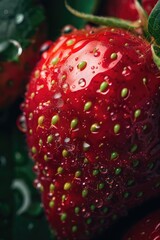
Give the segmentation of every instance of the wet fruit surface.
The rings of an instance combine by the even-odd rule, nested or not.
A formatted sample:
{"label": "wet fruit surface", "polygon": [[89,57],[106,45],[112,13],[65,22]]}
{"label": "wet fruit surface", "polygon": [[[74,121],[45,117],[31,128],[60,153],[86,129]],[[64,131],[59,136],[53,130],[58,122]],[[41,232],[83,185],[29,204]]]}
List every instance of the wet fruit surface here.
{"label": "wet fruit surface", "polygon": [[100,28],[78,31],[73,29],[72,33],[63,35],[47,51],[42,54],[42,59],[33,73],[28,89],[25,102],[22,106],[24,123],[24,131],[27,135],[27,140],[31,155],[35,162],[34,170],[37,174],[36,187],[41,191],[43,202],[48,219],[51,224],[61,238],[86,239],[108,226],[120,216],[125,215],[129,208],[138,205],[146,200],[159,194],[159,153],[160,147],[159,143],[160,131],[159,125],[160,121],[159,92],[160,80],[159,71],[153,62],[151,55],[150,46],[146,41],[124,30]]}

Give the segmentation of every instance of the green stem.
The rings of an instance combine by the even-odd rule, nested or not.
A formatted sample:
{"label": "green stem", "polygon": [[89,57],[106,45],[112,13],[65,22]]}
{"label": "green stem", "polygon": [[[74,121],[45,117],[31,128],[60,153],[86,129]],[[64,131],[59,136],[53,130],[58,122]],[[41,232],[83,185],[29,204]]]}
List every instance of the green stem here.
{"label": "green stem", "polygon": [[68,10],[69,11],[74,15],[87,21],[92,23],[106,26],[115,27],[121,28],[129,30],[133,30],[140,27],[140,26],[139,22],[133,22],[120,19],[111,17],[106,17],[96,16],[91,14],[87,14],[82,12],[80,12],[74,9],[68,4],[67,0],[65,0],[65,5]]}

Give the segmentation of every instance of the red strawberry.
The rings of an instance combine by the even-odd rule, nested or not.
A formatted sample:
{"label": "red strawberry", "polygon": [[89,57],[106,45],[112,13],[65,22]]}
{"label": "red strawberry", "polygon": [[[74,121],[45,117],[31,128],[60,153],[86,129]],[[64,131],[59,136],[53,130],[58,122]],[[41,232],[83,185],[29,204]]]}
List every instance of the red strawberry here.
{"label": "red strawberry", "polygon": [[128,209],[140,204],[150,198],[160,194],[160,174],[159,170],[160,148],[160,73],[153,61],[149,43],[141,37],[122,29],[100,28],[93,28],[89,30],[75,30],[71,33],[62,35],[50,48],[47,52],[43,53],[42,58],[32,75],[27,91],[23,110],[26,121],[26,129],[27,141],[31,155],[35,162],[34,169],[37,175],[36,185],[42,192],[42,199],[48,220],[60,239],[88,239],[111,224],[117,218],[127,213]]}
{"label": "red strawberry", "polygon": [[20,0],[17,5],[17,1],[14,3],[6,1],[0,1],[0,8],[2,13],[0,17],[1,26],[0,31],[0,109],[5,107],[9,105],[15,101],[24,91],[27,80],[28,81],[31,71],[40,57],[38,50],[43,42],[46,38],[46,27],[44,23],[44,19],[43,8],[34,5],[31,0],[27,1],[27,5],[25,0]]}
{"label": "red strawberry", "polygon": [[[108,16],[113,16],[124,19],[131,20],[137,20],[139,17],[138,12],[136,9],[135,4],[135,0],[109,0],[108,2],[107,0],[107,5],[105,14],[110,15]],[[151,11],[157,2],[157,0],[142,0],[142,5],[148,14],[150,14]]]}
{"label": "red strawberry", "polygon": [[128,233],[124,236],[123,240],[160,240],[160,209],[158,210],[153,212],[147,216],[143,218],[130,229],[129,229]]}

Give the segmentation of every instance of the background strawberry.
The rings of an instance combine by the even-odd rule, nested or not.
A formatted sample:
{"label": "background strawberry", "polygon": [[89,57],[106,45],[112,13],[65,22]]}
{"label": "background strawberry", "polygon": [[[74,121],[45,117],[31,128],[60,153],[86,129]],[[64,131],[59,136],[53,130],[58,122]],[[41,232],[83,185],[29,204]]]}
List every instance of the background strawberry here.
{"label": "background strawberry", "polygon": [[147,240],[145,239],[152,240],[159,240],[160,238],[160,209],[157,210],[151,213],[143,218],[137,223],[133,226],[132,227],[124,237],[123,240]]}
{"label": "background strawberry", "polygon": [[[104,10],[103,10],[105,15],[113,16],[124,19],[131,20],[137,20],[139,17],[138,12],[136,9],[135,4],[135,0],[109,0],[106,2],[105,0],[104,3],[105,7],[106,5],[108,6],[102,9],[106,9]],[[140,1],[143,7],[147,13],[148,14],[150,14],[151,11],[157,2],[157,0],[143,0],[141,1]]]}
{"label": "background strawberry", "polygon": [[44,24],[44,13],[43,8],[34,4],[32,0],[27,1],[21,0],[16,0],[14,4],[10,1],[6,0],[2,0],[0,3],[0,62],[0,109],[4,108],[12,103],[23,93],[31,71],[40,57],[38,49],[43,42],[46,38],[46,27]]}
{"label": "background strawberry", "polygon": [[102,28],[94,29],[78,30],[73,29],[72,33],[63,35],[50,47],[49,51],[43,53],[42,58],[32,75],[26,95],[25,103],[22,107],[26,121],[26,128],[27,140],[31,155],[35,162],[34,169],[37,175],[36,185],[42,192],[42,199],[49,222],[56,231],[59,239],[87,239],[111,224],[115,219],[126,214],[128,209],[160,194],[159,183],[159,143],[160,133],[159,124],[160,120],[159,91],[159,70],[153,61],[149,43],[141,37],[122,29]]}

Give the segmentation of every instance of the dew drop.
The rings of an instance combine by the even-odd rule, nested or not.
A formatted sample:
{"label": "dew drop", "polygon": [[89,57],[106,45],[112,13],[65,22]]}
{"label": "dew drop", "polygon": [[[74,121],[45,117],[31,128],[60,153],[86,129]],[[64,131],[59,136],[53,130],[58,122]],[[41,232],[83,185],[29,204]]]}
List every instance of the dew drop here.
{"label": "dew drop", "polygon": [[30,231],[34,228],[34,224],[33,223],[29,223],[28,226],[28,230],[30,230]]}
{"label": "dew drop", "polygon": [[5,156],[0,156],[0,165],[1,167],[5,167],[7,163],[7,158],[6,160]]}
{"label": "dew drop", "polygon": [[86,142],[83,143],[83,148],[84,150],[88,150],[90,148],[90,144],[89,144]]}
{"label": "dew drop", "polygon": [[81,78],[78,82],[78,83],[80,86],[81,87],[85,87],[86,83],[86,80],[83,78]]}
{"label": "dew drop", "polygon": [[104,166],[102,166],[100,167],[100,171],[102,174],[106,174],[108,171],[108,169]]}
{"label": "dew drop", "polygon": [[23,115],[19,116],[19,118],[17,120],[17,124],[18,128],[21,132],[26,133],[27,131],[26,118],[24,115]]}
{"label": "dew drop", "polygon": [[70,65],[69,67],[69,71],[72,72],[74,68],[72,68],[74,67]]}
{"label": "dew drop", "polygon": [[65,144],[66,143],[70,142],[70,137],[69,139],[68,137],[64,139]]}
{"label": "dew drop", "polygon": [[100,52],[99,51],[95,51],[94,56],[95,57],[99,57],[100,56]]}
{"label": "dew drop", "polygon": [[64,105],[64,101],[62,99],[58,99],[57,104],[56,102],[56,107],[59,108],[63,107]]}
{"label": "dew drop", "polygon": [[84,214],[84,218],[86,218],[90,217],[91,213],[89,212],[85,212]]}
{"label": "dew drop", "polygon": [[25,160],[23,155],[19,152],[16,151],[14,155],[15,157],[15,161],[17,164],[18,165],[24,164]]}
{"label": "dew drop", "polygon": [[60,99],[62,95],[60,92],[59,93],[55,93],[53,97],[55,99]]}
{"label": "dew drop", "polygon": [[40,48],[40,54],[41,54],[48,50],[50,47],[52,43],[51,41],[48,41],[43,44],[42,45]]}
{"label": "dew drop", "polygon": [[103,200],[101,199],[96,199],[95,201],[95,205],[97,208],[101,208],[103,205]]}
{"label": "dew drop", "polygon": [[71,25],[66,25],[61,31],[62,34],[67,34],[73,32],[74,29],[75,31],[75,27]]}
{"label": "dew drop", "polygon": [[72,85],[72,89],[75,89],[77,87],[74,85]]}
{"label": "dew drop", "polygon": [[15,20],[17,24],[21,24],[22,23],[24,19],[24,15],[20,13],[16,15]]}
{"label": "dew drop", "polygon": [[124,67],[123,72],[122,70],[122,75],[126,76],[125,77],[130,75],[131,71],[130,67]]}

